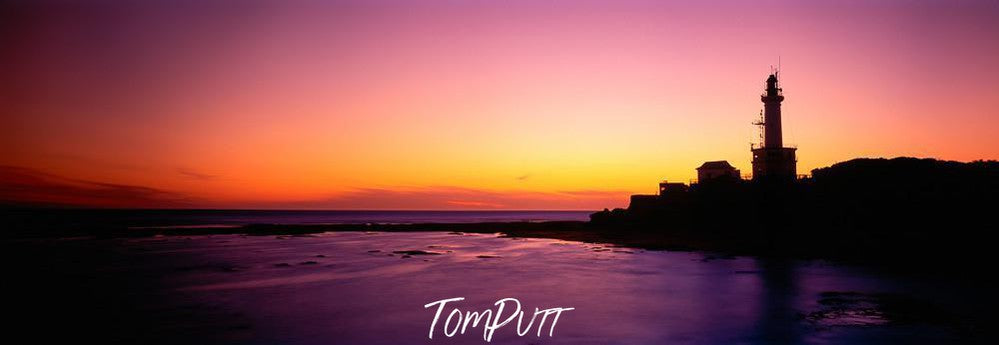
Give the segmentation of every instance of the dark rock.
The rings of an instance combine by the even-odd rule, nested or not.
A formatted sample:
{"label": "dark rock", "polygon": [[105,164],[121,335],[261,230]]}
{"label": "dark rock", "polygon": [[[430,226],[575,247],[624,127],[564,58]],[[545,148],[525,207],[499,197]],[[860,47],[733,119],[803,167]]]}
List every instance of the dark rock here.
{"label": "dark rock", "polygon": [[442,253],[438,252],[431,251],[415,250],[403,250],[399,251],[394,251],[393,253],[397,254],[412,255],[442,255]]}

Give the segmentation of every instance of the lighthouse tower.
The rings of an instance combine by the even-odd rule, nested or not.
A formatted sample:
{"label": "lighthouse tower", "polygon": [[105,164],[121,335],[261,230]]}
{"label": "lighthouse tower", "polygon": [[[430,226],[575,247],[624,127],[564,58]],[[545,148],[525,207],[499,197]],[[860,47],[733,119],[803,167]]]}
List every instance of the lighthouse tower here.
{"label": "lighthouse tower", "polygon": [[776,72],[767,77],[765,93],[761,95],[761,100],[764,104],[764,112],[762,120],[756,124],[763,126],[763,141],[760,146],[755,146],[751,149],[753,156],[752,163],[754,180],[778,180],[793,181],[796,176],[796,158],[795,154],[796,148],[783,147],[781,123],[781,102],[784,100]]}

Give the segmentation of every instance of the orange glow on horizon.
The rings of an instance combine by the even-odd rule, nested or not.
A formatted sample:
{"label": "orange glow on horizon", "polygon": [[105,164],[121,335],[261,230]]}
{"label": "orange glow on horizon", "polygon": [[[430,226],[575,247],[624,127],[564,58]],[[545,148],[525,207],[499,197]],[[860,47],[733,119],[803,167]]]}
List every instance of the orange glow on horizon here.
{"label": "orange glow on horizon", "polygon": [[[713,5],[659,2],[549,3],[515,1],[501,4],[335,3],[318,5],[282,4],[272,8],[229,11],[212,6],[172,9],[151,2],[126,11],[52,11],[49,7],[24,4],[15,9],[19,19],[4,20],[2,38],[9,53],[0,57],[2,73],[0,171],[7,191],[0,201],[56,202],[60,200],[9,190],[35,185],[76,197],[63,199],[73,204],[112,207],[291,208],[332,209],[597,209],[627,206],[629,193],[655,193],[658,180],[688,182],[703,161],[727,160],[745,173],[751,172],[749,145],[757,136],[752,123],[762,106],[758,98],[771,65],[782,60],[784,142],[798,147],[799,173],[857,157],[917,156],[963,161],[999,158],[999,81],[999,5],[986,2],[927,4],[896,3],[828,5],[775,2],[769,6],[728,2]],[[85,198],[86,193],[107,193],[109,200]]]}

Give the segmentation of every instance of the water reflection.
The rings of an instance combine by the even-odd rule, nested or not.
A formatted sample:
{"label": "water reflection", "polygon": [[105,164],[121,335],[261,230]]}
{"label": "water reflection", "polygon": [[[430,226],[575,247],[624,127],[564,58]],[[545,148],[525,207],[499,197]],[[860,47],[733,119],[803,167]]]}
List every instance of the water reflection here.
{"label": "water reflection", "polygon": [[760,295],[761,302],[755,328],[758,332],[759,343],[770,343],[793,344],[801,343],[800,313],[795,302],[799,294],[794,263],[786,260],[766,259],[755,260],[760,269],[759,274],[761,284]]}
{"label": "water reflection", "polygon": [[515,297],[528,308],[576,307],[561,317],[554,338],[518,337],[512,327],[497,330],[491,344],[545,343],[550,344],[737,344],[914,343],[947,341],[949,334],[929,326],[903,330],[889,324],[870,327],[821,327],[803,316],[821,309],[820,299],[828,292],[875,293],[904,291],[912,286],[846,267],[817,263],[729,257],[698,253],[648,251],[608,247],[604,245],[541,239],[513,239],[479,234],[415,233],[329,233],[313,236],[250,237],[234,235],[93,242],[86,244],[102,251],[112,247],[125,257],[94,272],[114,272],[120,277],[155,277],[154,289],[127,292],[142,295],[154,311],[150,316],[183,324],[184,333],[156,329],[148,334],[172,334],[156,340],[177,343],[195,338],[201,342],[311,344],[386,344],[419,343],[482,344],[481,329],[451,338],[426,339],[433,313],[422,306],[429,302],[454,297],[466,297],[459,308],[470,311],[485,310],[500,298]]}

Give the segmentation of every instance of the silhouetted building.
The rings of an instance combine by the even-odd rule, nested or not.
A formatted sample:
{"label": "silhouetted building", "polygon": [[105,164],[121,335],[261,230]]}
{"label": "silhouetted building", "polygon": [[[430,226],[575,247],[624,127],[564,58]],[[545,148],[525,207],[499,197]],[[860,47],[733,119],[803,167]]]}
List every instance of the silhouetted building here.
{"label": "silhouetted building", "polygon": [[765,179],[782,179],[793,180],[796,176],[796,159],[795,154],[796,148],[783,147],[781,124],[781,103],[784,99],[776,74],[771,74],[766,81],[766,89],[761,98],[765,108],[762,121],[756,124],[763,126],[764,139],[760,147],[752,147],[753,180]]}
{"label": "silhouetted building", "polygon": [[[628,209],[632,216],[641,217],[669,212],[680,212],[683,206],[697,199],[691,196],[699,194],[707,197],[717,206],[719,202],[724,203],[739,199],[740,194],[744,190],[740,171],[725,160],[705,162],[697,169],[698,184],[670,183],[666,181],[659,183],[658,195],[632,195]],[[794,181],[796,177],[796,148],[783,146],[781,124],[781,103],[784,99],[778,80],[777,73],[773,73],[766,79],[765,90],[761,97],[765,110],[756,124],[761,126],[761,143],[751,148],[752,154],[753,180],[780,181]]]}
{"label": "silhouetted building", "polygon": [[700,167],[696,168],[698,175],[698,182],[704,182],[716,179],[740,179],[740,171],[731,165],[727,161],[723,160],[721,161],[710,161],[703,163]]}
{"label": "silhouetted building", "polygon": [[667,194],[678,193],[683,193],[688,191],[688,186],[683,183],[670,183],[665,180],[659,184],[659,196],[666,196]]}

